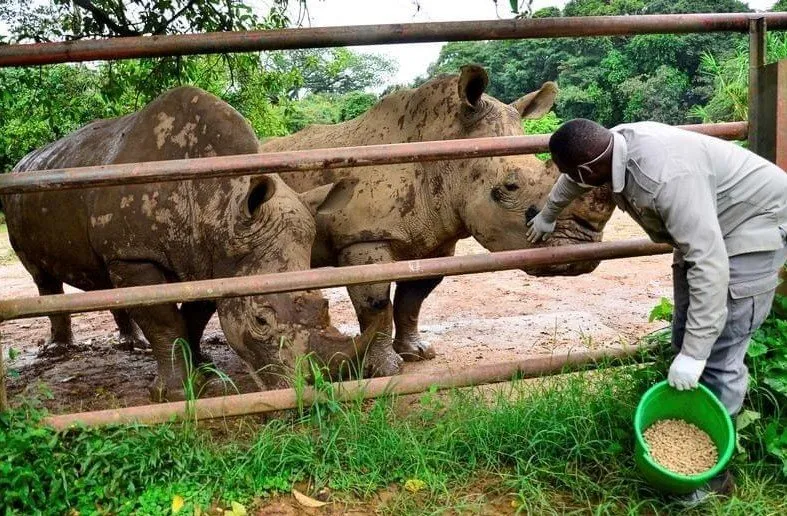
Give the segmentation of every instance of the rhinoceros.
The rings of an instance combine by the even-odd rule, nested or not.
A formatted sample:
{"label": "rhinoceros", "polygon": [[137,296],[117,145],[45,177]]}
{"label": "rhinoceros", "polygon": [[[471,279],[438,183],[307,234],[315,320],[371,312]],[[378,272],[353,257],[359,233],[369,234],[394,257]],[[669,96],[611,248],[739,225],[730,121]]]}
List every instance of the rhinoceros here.
{"label": "rhinoceros", "polygon": [[[313,249],[312,266],[362,264],[453,255],[457,240],[471,236],[489,250],[496,251],[533,247],[526,239],[526,222],[537,214],[559,172],[552,162],[545,163],[533,156],[514,156],[316,171],[305,174],[281,174],[285,182],[300,192],[337,181],[355,186],[343,194],[351,199],[339,209],[317,215],[318,236]],[[541,117],[551,109],[558,89],[551,81],[509,105],[485,94],[489,79],[482,66],[464,66],[460,74],[435,78],[414,89],[402,90],[387,96],[365,114],[340,125],[312,125],[293,135],[261,142],[260,148],[263,152],[493,136],[523,135],[522,119]],[[407,361],[434,357],[434,350],[418,336],[418,316],[423,301],[442,279],[438,279],[398,282],[392,307],[390,300],[390,284],[352,286],[348,290],[363,330],[382,313],[387,318],[380,331],[391,338],[394,323],[396,332],[391,345]],[[609,188],[597,188],[577,200],[562,213],[552,238],[545,245],[553,246],[601,240],[602,230],[615,208]],[[524,272],[535,275],[574,275],[592,271],[599,262],[587,262],[578,264],[528,268]]]}
{"label": "rhinoceros", "polygon": [[[328,187],[298,195],[276,175],[253,175],[238,177],[102,187],[3,196],[10,240],[23,265],[27,268],[42,295],[61,293],[63,283],[85,290],[167,283],[307,269],[315,233],[313,211],[332,190]],[[343,359],[361,359],[371,339],[367,335],[356,341],[330,326],[326,300],[314,292],[304,292],[174,304],[129,310],[130,314],[152,346],[159,373],[150,388],[154,400],[182,398],[186,362],[181,353],[173,352],[173,343],[180,338],[187,340],[195,351],[208,320],[216,310],[229,345],[251,366],[261,387],[279,386],[282,371],[293,365],[298,354],[312,353],[335,370]],[[247,121],[225,102],[197,88],[183,87],[164,93],[140,111],[115,119],[96,121],[51,144],[27,155],[14,169],[15,174],[33,170],[254,153],[259,142]],[[52,316],[51,339],[66,346],[72,340],[69,316]],[[391,350],[389,357],[371,353],[379,361],[368,366],[382,375],[397,371],[399,359]]]}

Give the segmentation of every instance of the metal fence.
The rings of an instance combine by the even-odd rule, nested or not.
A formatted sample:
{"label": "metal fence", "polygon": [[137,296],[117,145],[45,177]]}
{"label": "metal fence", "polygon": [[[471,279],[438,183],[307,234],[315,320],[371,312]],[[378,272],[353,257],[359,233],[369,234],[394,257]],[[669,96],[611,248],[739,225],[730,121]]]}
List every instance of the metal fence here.
{"label": "metal fence", "polygon": [[[437,41],[594,36],[619,36],[639,34],[732,31],[749,31],[754,64],[764,61],[765,23],[772,29],[787,29],[787,13],[736,14],[654,15],[386,25],[123,38],[85,41],[0,46],[0,66],[22,66],[106,59],[356,45]],[[221,279],[6,300],[0,301],[0,321],[59,314],[147,306],[166,303],[244,296],[396,280],[407,280],[520,268],[527,265],[555,264],[669,253],[670,247],[641,240],[635,240],[442,258]],[[545,152],[548,135],[439,141],[329,149],[63,169],[0,176],[1,194],[237,175],[310,170]],[[406,375],[336,385],[339,392],[358,395],[359,386],[371,389],[364,396],[371,397],[390,392],[417,392],[435,384],[446,387],[504,381],[518,371],[530,374],[553,373],[566,364],[582,364],[602,358],[606,354],[588,353],[488,366],[462,380],[451,381],[451,373],[426,378]],[[290,390],[196,401],[196,412],[199,417],[218,417],[294,407],[295,392]],[[154,422],[166,419],[162,414],[179,415],[186,409],[182,403],[113,410],[98,415],[77,414],[49,421],[59,427],[79,421],[100,424],[129,420]],[[747,123],[685,125],[688,129],[728,139],[746,138]],[[7,407],[2,347],[0,341],[0,409]],[[317,394],[307,389],[304,400],[318,400]],[[616,350],[614,356],[631,354],[632,350]]]}

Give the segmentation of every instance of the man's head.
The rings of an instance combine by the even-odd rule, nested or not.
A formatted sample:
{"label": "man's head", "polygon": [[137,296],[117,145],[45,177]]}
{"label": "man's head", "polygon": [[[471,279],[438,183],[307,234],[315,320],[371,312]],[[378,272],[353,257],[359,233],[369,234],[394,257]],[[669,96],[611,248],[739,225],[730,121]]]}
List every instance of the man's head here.
{"label": "man's head", "polygon": [[549,147],[553,160],[561,172],[567,174],[576,182],[593,186],[600,186],[611,181],[613,137],[612,132],[595,122],[585,119],[574,119],[563,124],[550,138]]}

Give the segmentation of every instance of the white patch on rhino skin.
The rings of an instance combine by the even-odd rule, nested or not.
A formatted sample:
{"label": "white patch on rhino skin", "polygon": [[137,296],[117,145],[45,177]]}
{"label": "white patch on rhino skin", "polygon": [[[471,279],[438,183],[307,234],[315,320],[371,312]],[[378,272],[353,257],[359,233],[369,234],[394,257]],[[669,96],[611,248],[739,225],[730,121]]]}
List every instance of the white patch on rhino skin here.
{"label": "white patch on rhino skin", "polygon": [[172,222],[172,218],[171,211],[167,209],[156,210],[155,216],[155,220],[160,223],[166,224],[170,224]]}
{"label": "white patch on rhino skin", "polygon": [[107,214],[103,215],[97,217],[91,216],[90,221],[91,219],[91,227],[102,227],[107,225],[111,220],[113,216],[112,212]]}
{"label": "white patch on rhino skin", "polygon": [[134,195],[127,195],[129,196],[124,196],[121,198],[120,207],[122,209],[124,209],[130,206],[134,199]]}
{"label": "white patch on rhino skin", "polygon": [[167,137],[171,135],[175,119],[174,115],[171,117],[165,113],[162,112],[157,115],[158,125],[153,130],[156,140],[157,148],[161,149],[165,143]]}
{"label": "white patch on rhino skin", "polygon": [[191,103],[194,104],[198,103],[199,97],[200,96],[196,95],[191,99]]}
{"label": "white patch on rhino skin", "polygon": [[203,155],[206,157],[212,157],[217,156],[217,154],[215,150],[211,144],[209,144],[204,148]]}
{"label": "white patch on rhino skin", "polygon": [[142,199],[142,212],[149,217],[153,217],[153,211],[157,205],[157,201],[159,194],[158,192],[153,192],[152,196],[148,196],[148,194],[143,194]]}
{"label": "white patch on rhino skin", "polygon": [[179,146],[179,147],[184,148],[188,145],[189,148],[193,147],[197,142],[197,137],[194,132],[197,125],[196,123],[186,122],[179,133],[171,137],[171,141]]}

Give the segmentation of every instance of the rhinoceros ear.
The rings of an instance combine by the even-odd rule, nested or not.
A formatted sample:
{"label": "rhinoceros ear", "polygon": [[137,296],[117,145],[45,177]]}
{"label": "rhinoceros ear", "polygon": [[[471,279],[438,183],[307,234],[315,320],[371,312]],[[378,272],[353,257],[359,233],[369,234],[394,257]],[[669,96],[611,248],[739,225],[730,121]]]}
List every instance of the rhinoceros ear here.
{"label": "rhinoceros ear", "polygon": [[255,216],[262,205],[274,196],[276,189],[276,184],[273,178],[267,175],[255,177],[250,180],[249,187],[249,191],[246,197],[245,206],[247,210],[247,215],[251,217]]}
{"label": "rhinoceros ear", "polygon": [[559,89],[555,83],[550,81],[543,84],[541,88],[522,97],[511,104],[520,114],[523,119],[532,119],[539,118],[545,115],[553,107]]}
{"label": "rhinoceros ear", "polygon": [[478,106],[482,96],[489,84],[489,79],[486,71],[481,65],[466,65],[461,67],[458,83],[458,94],[464,106],[474,108]]}
{"label": "rhinoceros ear", "polygon": [[311,212],[312,216],[319,214],[327,214],[342,209],[352,198],[354,190],[357,183],[357,179],[349,178],[345,178],[336,183],[332,183],[318,187],[308,191],[298,194],[301,200]]}

